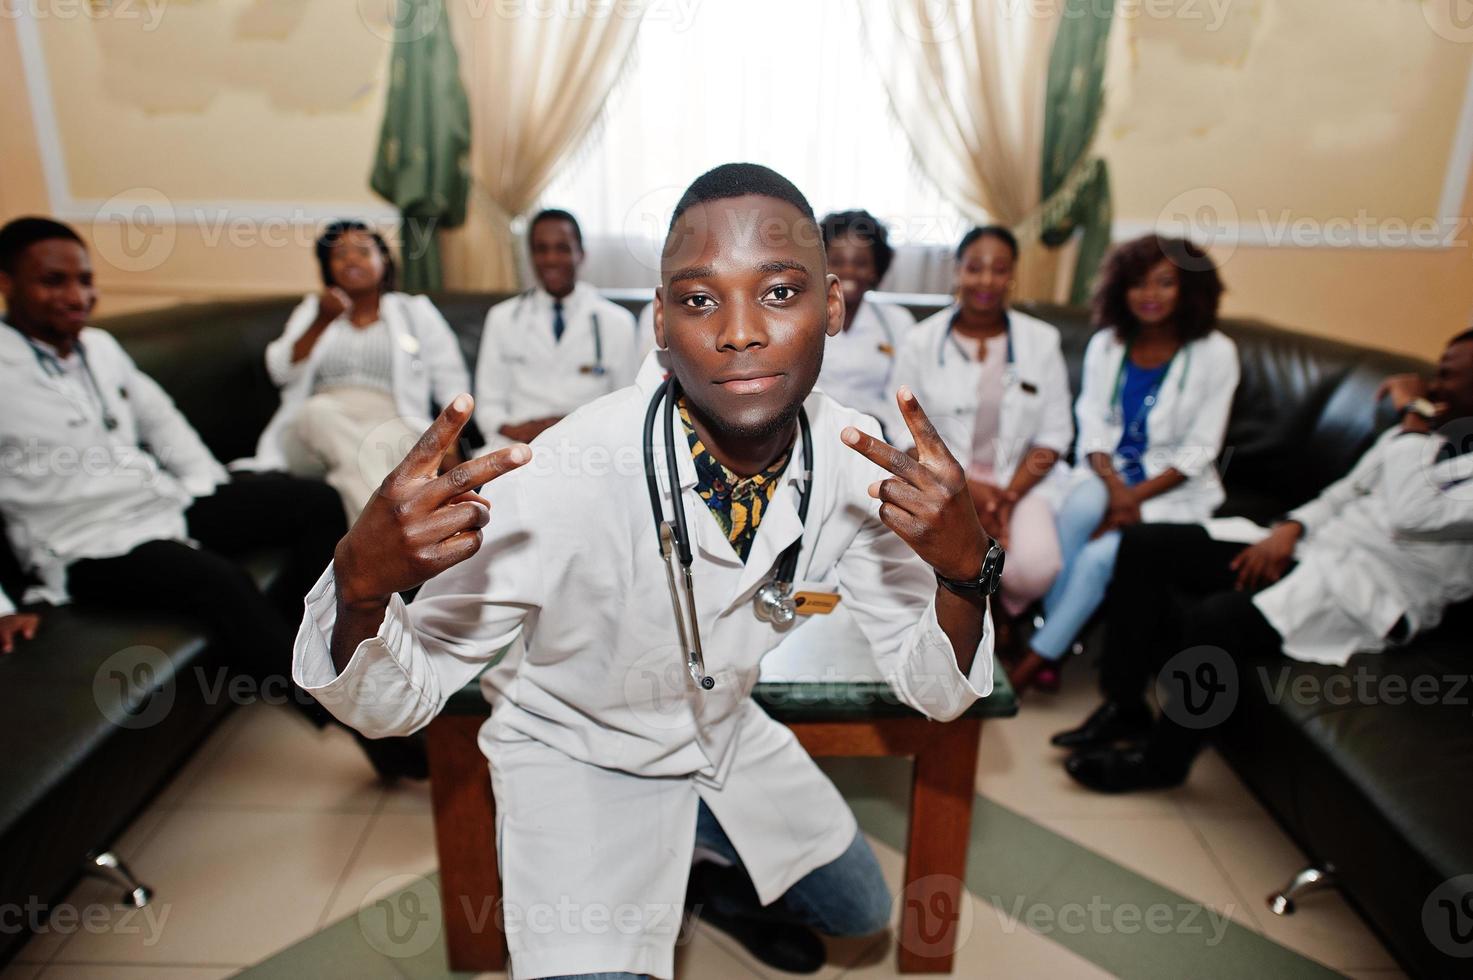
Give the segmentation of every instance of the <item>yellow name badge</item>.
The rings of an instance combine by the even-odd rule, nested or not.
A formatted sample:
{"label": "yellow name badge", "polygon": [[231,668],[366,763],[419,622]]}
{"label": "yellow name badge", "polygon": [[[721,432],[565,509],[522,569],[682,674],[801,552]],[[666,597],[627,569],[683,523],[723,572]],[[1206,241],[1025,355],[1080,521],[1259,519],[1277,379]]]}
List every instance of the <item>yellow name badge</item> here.
{"label": "yellow name badge", "polygon": [[837,607],[842,597],[836,593],[803,591],[795,593],[793,598],[795,609],[798,615],[828,615]]}
{"label": "yellow name badge", "polygon": [[894,352],[894,349],[892,345],[887,343],[881,343],[877,345],[877,350],[881,353],[887,356],[893,356]]}

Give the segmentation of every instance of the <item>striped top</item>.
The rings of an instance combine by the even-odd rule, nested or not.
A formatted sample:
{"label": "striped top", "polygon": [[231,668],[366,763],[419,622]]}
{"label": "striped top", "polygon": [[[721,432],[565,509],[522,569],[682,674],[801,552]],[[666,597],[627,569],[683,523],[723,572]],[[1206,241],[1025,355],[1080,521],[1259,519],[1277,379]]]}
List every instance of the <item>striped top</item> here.
{"label": "striped top", "polygon": [[319,359],[313,385],[314,393],[330,387],[352,386],[379,389],[392,393],[392,342],[388,328],[381,319],[365,327],[357,328],[345,322],[345,328],[334,329],[321,341],[325,346]]}

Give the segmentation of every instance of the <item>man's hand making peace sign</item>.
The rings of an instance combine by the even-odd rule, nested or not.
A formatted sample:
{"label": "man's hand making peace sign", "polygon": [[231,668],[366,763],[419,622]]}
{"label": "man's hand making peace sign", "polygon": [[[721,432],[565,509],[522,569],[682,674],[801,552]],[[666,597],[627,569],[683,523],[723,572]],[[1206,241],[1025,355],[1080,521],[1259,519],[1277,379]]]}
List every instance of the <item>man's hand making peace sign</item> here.
{"label": "man's hand making peace sign", "polygon": [[[881,501],[879,518],[941,576],[959,580],[975,580],[981,573],[990,545],[967,489],[964,469],[952,455],[910,389],[902,386],[897,394],[900,411],[914,439],[917,453],[911,456],[855,428],[847,427],[841,435],[843,442],[893,475],[870,486],[869,495]],[[984,629],[985,600],[965,598],[943,588],[937,588],[937,620],[952,641],[961,671],[967,672]]]}
{"label": "man's hand making peace sign", "polygon": [[339,672],[345,667],[360,642],[376,634],[391,596],[416,587],[475,554],[481,544],[481,529],[490,521],[490,504],[475,489],[529,462],[532,450],[524,445],[513,445],[459,464],[441,475],[439,469],[473,411],[473,400],[467,393],[454,398],[385,481],[335,550],[334,569],[338,600],[338,617],[332,640],[332,657]]}

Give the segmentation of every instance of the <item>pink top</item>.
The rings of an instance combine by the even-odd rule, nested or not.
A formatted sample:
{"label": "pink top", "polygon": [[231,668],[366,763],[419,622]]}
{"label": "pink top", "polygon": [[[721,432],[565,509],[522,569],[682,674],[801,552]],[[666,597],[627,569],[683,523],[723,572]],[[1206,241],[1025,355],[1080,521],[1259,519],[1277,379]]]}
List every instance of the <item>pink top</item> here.
{"label": "pink top", "polygon": [[[990,474],[994,469],[1001,403],[1004,391],[1003,380],[1006,366],[1007,344],[1006,332],[986,340],[986,348],[978,381],[979,387],[971,456],[967,468],[974,477],[983,470]],[[976,357],[981,345],[977,340],[956,335],[967,348],[970,356]]]}

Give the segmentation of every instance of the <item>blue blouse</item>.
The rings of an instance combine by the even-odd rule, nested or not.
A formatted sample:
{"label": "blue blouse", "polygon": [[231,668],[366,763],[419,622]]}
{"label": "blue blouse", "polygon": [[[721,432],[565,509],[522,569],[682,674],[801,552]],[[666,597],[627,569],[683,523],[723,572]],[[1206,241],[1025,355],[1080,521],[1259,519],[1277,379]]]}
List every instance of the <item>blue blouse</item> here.
{"label": "blue blouse", "polygon": [[1148,442],[1147,425],[1149,414],[1156,401],[1161,384],[1170,366],[1170,361],[1155,368],[1142,368],[1127,358],[1120,394],[1120,410],[1124,428],[1115,454],[1122,459],[1120,472],[1127,484],[1133,486],[1144,481],[1146,477],[1142,460]]}

